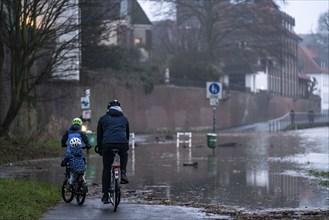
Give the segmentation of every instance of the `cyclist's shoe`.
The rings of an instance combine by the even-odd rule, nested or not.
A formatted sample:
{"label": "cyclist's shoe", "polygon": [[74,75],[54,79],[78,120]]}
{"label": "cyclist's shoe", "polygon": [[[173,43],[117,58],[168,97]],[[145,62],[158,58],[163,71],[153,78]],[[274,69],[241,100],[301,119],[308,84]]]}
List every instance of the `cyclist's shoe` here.
{"label": "cyclist's shoe", "polygon": [[120,184],[128,184],[129,182],[127,176],[126,177],[125,173],[122,173],[121,175],[121,179]]}
{"label": "cyclist's shoe", "polygon": [[63,167],[67,166],[67,161],[65,161],[64,158],[61,162],[60,166]]}
{"label": "cyclist's shoe", "polygon": [[109,202],[109,197],[107,193],[105,195],[105,192],[101,200],[103,203],[104,204],[108,204]]}

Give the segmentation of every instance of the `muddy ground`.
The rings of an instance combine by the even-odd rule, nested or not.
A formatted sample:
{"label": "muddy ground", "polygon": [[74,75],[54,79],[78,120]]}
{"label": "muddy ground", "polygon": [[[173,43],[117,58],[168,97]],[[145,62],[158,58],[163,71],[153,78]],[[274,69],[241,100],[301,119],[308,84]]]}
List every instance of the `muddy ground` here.
{"label": "muddy ground", "polygon": [[[199,208],[203,209],[207,213],[214,214],[227,215],[232,217],[232,219],[298,219],[309,220],[317,219],[321,220],[325,219],[329,219],[329,210],[288,210],[277,210],[273,211],[269,210],[260,210],[250,211],[228,206],[222,206],[206,204],[198,203],[193,202],[193,201],[185,203],[169,200],[165,198],[157,198],[153,195],[151,191],[146,191],[124,190],[123,188],[122,197],[127,203],[136,204],[158,205],[179,206],[191,207],[195,208]],[[93,184],[89,189],[88,198],[101,198],[101,186],[97,184]]]}

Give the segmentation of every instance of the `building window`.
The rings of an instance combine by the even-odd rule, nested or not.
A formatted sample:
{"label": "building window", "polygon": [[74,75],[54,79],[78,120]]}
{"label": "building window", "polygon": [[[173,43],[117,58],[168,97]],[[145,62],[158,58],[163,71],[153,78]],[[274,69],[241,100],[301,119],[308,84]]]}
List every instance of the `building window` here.
{"label": "building window", "polygon": [[140,38],[135,38],[135,45],[139,45],[142,44],[142,39]]}
{"label": "building window", "polygon": [[323,95],[323,102],[324,104],[328,104],[329,102],[329,96],[327,92],[324,92]]}

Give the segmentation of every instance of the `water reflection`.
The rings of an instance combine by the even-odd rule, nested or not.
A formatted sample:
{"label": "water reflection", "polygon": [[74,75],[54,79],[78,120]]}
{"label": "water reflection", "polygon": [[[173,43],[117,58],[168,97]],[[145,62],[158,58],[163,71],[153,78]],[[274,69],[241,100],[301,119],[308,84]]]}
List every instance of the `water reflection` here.
{"label": "water reflection", "polygon": [[[273,134],[264,133],[260,134],[219,134],[219,143],[236,143],[232,145],[222,145],[216,149],[213,155],[213,150],[206,147],[205,134],[193,135],[192,148],[181,146],[177,148],[176,143],[148,144],[140,145],[129,152],[129,160],[126,172],[131,183],[123,187],[133,190],[149,190],[157,198],[186,202],[197,202],[236,206],[248,209],[283,208],[327,208],[329,204],[329,192],[326,188],[322,188],[315,184],[310,184],[310,178],[306,176],[307,170],[314,163],[317,167],[328,168],[329,163],[325,161],[311,160],[307,162],[297,159],[315,152],[323,158],[328,155],[328,142],[324,141],[328,128],[304,130],[308,135],[304,135],[303,131]],[[50,182],[62,182],[64,169],[59,166],[60,158],[48,161],[36,161],[22,165],[28,171],[32,167],[47,167],[47,170],[39,169],[32,170],[26,177],[27,178]],[[101,157],[95,154],[87,155],[88,163],[86,175],[88,182],[101,184],[102,166]],[[184,166],[184,164],[192,164],[197,162],[197,166]],[[9,172],[0,172],[0,176],[4,174]]]}
{"label": "water reflection", "polygon": [[135,149],[132,149],[131,152],[132,156],[131,157],[131,165],[132,163],[131,167],[133,167],[131,169],[132,175],[135,175],[135,162],[136,164],[135,155]]}
{"label": "water reflection", "polygon": [[208,173],[212,174],[213,176],[217,176],[217,156],[212,154],[213,155],[209,155],[208,158]]}

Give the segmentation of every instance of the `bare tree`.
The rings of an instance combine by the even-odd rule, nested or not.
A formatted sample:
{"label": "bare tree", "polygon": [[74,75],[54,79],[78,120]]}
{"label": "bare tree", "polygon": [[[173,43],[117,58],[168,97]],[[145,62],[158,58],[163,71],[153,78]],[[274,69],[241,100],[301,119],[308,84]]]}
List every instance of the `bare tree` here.
{"label": "bare tree", "polygon": [[320,52],[323,59],[322,61],[325,62],[327,68],[329,65],[329,11],[324,13],[323,13],[319,16],[318,23],[318,28],[316,36],[315,34],[316,45]]}
{"label": "bare tree", "polygon": [[[53,101],[64,97],[63,92],[56,96],[48,97],[42,97],[39,88],[47,83],[57,82],[59,80],[79,81],[79,73],[81,52],[91,45],[96,45],[103,40],[109,41],[114,34],[116,34],[122,20],[122,14],[127,15],[129,11],[124,11],[120,6],[122,0],[113,0],[109,1],[101,0],[8,0],[0,0],[0,74],[1,82],[0,95],[1,99],[0,118],[1,125],[0,130],[0,136],[8,136],[10,127],[22,107],[23,103],[32,101]],[[68,87],[68,83],[59,83],[62,85]]]}
{"label": "bare tree", "polygon": [[317,57],[315,58],[315,62],[322,68],[328,68],[329,66],[329,12],[325,12],[321,14],[320,15],[318,19],[318,27],[316,32],[311,34],[303,35],[302,36],[304,45],[317,51]]}
{"label": "bare tree", "polygon": [[[294,19],[288,15],[280,11],[279,7],[274,0],[165,0],[161,0],[163,6],[165,1],[169,6],[175,5],[175,9],[166,11],[176,14],[177,28],[177,37],[178,47],[166,47],[176,49],[176,55],[184,54],[180,57],[187,58],[189,54],[194,56],[191,60],[190,65],[178,68],[171,67],[172,76],[179,74],[183,75],[187,79],[192,76],[194,80],[198,78],[198,72],[202,71],[202,73],[208,72],[218,80],[223,71],[224,66],[237,66],[241,64],[245,66],[249,66],[254,69],[259,68],[259,60],[262,66],[270,66],[270,72],[279,76],[273,77],[281,80],[280,87],[281,89],[285,83],[283,75],[287,73],[279,69],[288,65],[289,59],[296,60],[296,53],[298,38],[292,31],[292,27],[294,23]],[[190,67],[197,65],[203,67],[207,67],[208,70],[204,69],[194,72],[193,77]],[[178,60],[176,67],[182,62]],[[168,17],[173,17],[172,14],[167,14]],[[255,71],[253,69],[244,71]],[[176,46],[172,44],[169,46]]]}
{"label": "bare tree", "polygon": [[5,113],[1,125],[0,130],[1,136],[8,136],[10,126],[19,112],[23,103],[31,96],[36,93],[37,87],[43,83],[52,79],[66,79],[79,77],[75,74],[78,68],[77,61],[79,54],[79,12],[77,0],[19,0],[15,1],[9,0],[1,0],[0,11],[1,18],[0,41],[4,49],[1,72],[2,80],[6,80],[9,89],[8,108],[1,110]]}
{"label": "bare tree", "polygon": [[[162,3],[165,2],[172,6],[176,5],[176,10],[167,10],[168,13],[177,13],[177,23],[180,51],[202,51],[207,53],[213,62],[217,63],[221,57],[226,56],[228,51],[232,52],[234,48],[241,48],[248,49],[243,51],[240,50],[236,53],[251,53],[251,51],[266,56],[281,58],[282,50],[282,37],[291,34],[286,28],[282,26],[282,18],[284,15],[279,13],[279,8],[273,0],[265,0],[261,1],[257,0],[252,1],[218,0],[195,1],[191,0],[163,0]],[[174,17],[170,14],[166,15],[168,16]]]}
{"label": "bare tree", "polygon": [[329,26],[329,11],[323,13],[319,16],[318,23],[318,33],[323,35],[328,38]]}

